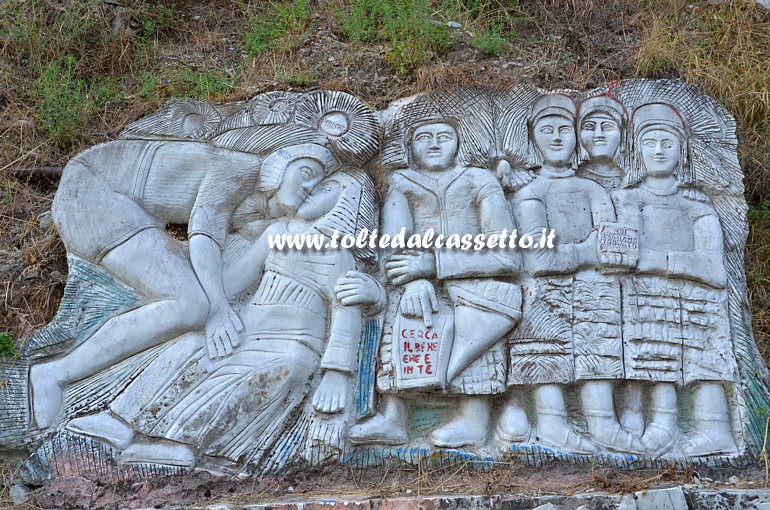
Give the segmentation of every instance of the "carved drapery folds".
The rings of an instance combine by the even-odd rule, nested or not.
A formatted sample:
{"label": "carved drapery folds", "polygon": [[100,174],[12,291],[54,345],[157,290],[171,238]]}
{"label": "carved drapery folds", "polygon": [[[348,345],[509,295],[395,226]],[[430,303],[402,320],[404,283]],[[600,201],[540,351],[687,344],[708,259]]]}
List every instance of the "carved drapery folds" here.
{"label": "carved drapery folds", "polygon": [[[532,88],[442,90],[398,100],[379,113],[350,94],[330,91],[268,92],[242,104],[218,105],[192,100],[169,102],[156,113],[127,127],[118,139],[89,149],[68,163],[52,211],[69,256],[70,276],[57,319],[30,338],[17,362],[0,365],[6,384],[0,391],[6,413],[0,420],[0,444],[31,451],[25,475],[38,479],[64,472],[70,456],[81,455],[84,476],[119,468],[148,473],[177,473],[197,467],[258,476],[301,463],[347,462],[361,468],[390,460],[493,460],[515,452],[531,463],[557,457],[643,468],[659,462],[738,464],[757,455],[767,411],[766,371],[751,337],[742,256],[748,227],[734,121],[722,107],[690,86],[671,81],[625,80],[584,93]],[[469,251],[435,246],[377,247],[378,236],[528,236],[543,243]],[[365,240],[363,245],[276,250],[271,236],[336,235]],[[188,224],[187,240],[173,239],[163,228],[169,224]]]}

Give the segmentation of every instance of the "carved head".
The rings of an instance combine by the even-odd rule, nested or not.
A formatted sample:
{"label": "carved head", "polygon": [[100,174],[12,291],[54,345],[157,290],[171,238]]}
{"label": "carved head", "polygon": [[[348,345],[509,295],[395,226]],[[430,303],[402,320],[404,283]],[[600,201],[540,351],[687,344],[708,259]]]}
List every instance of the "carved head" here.
{"label": "carved head", "polygon": [[546,164],[557,167],[564,167],[573,166],[576,162],[576,137],[575,128],[576,110],[573,100],[564,94],[554,93],[550,94],[544,94],[533,104],[532,111],[528,120],[530,144],[530,163],[534,167]]}
{"label": "carved head", "polygon": [[675,175],[678,179],[680,184],[692,184],[694,180],[689,162],[689,145],[688,126],[678,111],[671,105],[660,103],[650,103],[638,107],[634,112],[632,123],[634,135],[633,144],[632,170],[628,177],[628,185],[632,185],[642,181],[647,175],[658,176]]}
{"label": "carved head", "polygon": [[280,149],[266,158],[261,169],[257,189],[268,194],[283,211],[297,211],[310,194],[311,190],[327,175],[337,169],[339,165],[329,150],[322,146],[314,144],[301,144]]}
{"label": "carved head", "polygon": [[418,125],[411,132],[409,143],[410,162],[419,169],[437,171],[446,169],[454,165],[459,149],[459,133],[455,123],[449,119],[426,122]]}
{"label": "carved head", "polygon": [[[356,236],[364,229],[371,233],[376,227],[376,208],[373,182],[365,172],[352,168],[345,168],[328,177],[314,188],[311,194],[298,211],[299,216],[307,220],[315,220],[314,229],[330,237],[336,230],[342,235]],[[377,255],[373,248],[362,248],[352,247],[353,254],[359,258],[375,260]]]}
{"label": "carved head", "polygon": [[578,107],[579,152],[581,161],[596,160],[613,160],[619,166],[624,167],[626,162],[622,161],[625,151],[625,142],[628,117],[624,106],[617,100],[608,96],[596,96],[585,99]]}

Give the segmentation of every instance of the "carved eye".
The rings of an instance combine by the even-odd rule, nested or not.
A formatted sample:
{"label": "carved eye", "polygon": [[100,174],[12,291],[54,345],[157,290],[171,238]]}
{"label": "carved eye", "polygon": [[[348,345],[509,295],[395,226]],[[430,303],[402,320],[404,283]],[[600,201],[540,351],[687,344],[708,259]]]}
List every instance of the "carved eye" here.
{"label": "carved eye", "polygon": [[438,141],[441,142],[446,142],[451,140],[452,139],[452,135],[448,133],[440,133],[438,136]]}
{"label": "carved eye", "polygon": [[559,129],[559,133],[567,133],[571,131],[571,127],[569,126],[561,126]]}
{"label": "carved eye", "polygon": [[591,131],[595,130],[596,126],[595,122],[589,121],[584,123],[583,122],[582,129],[585,130],[591,130]]}
{"label": "carved eye", "polygon": [[672,148],[673,146],[673,142],[671,141],[665,140],[667,141],[663,141],[662,144],[663,148],[668,149]]}
{"label": "carved eye", "polygon": [[416,141],[423,142],[423,143],[432,141],[432,137],[430,134],[426,133],[421,133],[423,134],[420,134],[415,137]]}
{"label": "carved eye", "polygon": [[548,134],[552,134],[554,131],[553,127],[549,126],[544,126],[540,128],[541,133]]}
{"label": "carved eye", "polygon": [[614,122],[604,122],[600,125],[604,131],[608,131],[615,130],[617,126]]}
{"label": "carved eye", "polygon": [[314,177],[316,173],[315,169],[311,167],[307,166],[303,166],[302,168],[301,166],[301,172],[304,179],[310,179]]}
{"label": "carved eye", "polygon": [[653,148],[656,146],[657,142],[654,140],[648,139],[646,139],[642,141],[642,143],[644,147]]}

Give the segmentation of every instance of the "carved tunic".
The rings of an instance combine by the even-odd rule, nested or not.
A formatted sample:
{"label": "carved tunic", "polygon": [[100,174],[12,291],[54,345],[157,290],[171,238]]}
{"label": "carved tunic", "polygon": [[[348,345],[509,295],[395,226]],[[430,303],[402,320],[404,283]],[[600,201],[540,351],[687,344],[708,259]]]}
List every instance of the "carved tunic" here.
{"label": "carved tunic", "polygon": [[643,187],[612,192],[621,221],[639,227],[640,247],[639,275],[626,279],[623,285],[624,355],[627,378],[685,384],[696,381],[734,381],[737,377],[737,367],[731,339],[729,323],[725,318],[728,309],[725,268],[723,258],[723,238],[718,216],[710,203],[687,198],[681,190],[675,188],[666,193],[657,194]]}
{"label": "carved tunic", "polygon": [[531,384],[568,383],[578,379],[614,379],[623,377],[620,313],[620,287],[616,280],[599,274],[594,270],[596,263],[596,229],[601,222],[614,221],[615,215],[609,195],[598,183],[574,176],[573,171],[557,174],[542,169],[537,178],[514,195],[513,205],[520,235],[530,233],[538,243],[544,229],[554,229],[556,236],[554,248],[525,250],[525,259],[530,276],[524,284],[523,322],[512,333],[510,345],[511,366],[509,381],[510,385]]}
{"label": "carved tunic", "polygon": [[[189,362],[178,347],[173,351],[185,364],[174,371],[164,372],[166,383],[148,405],[134,415],[131,410],[137,407],[135,391],[130,388],[113,406],[113,411],[148,435],[167,438],[193,445],[208,455],[225,457],[233,461],[256,460],[296,424],[297,416],[318,379],[318,369],[332,369],[352,374],[355,370],[362,318],[359,307],[343,307],[336,303],[333,291],[337,278],[356,267],[353,258],[347,250],[319,252],[310,250],[271,250],[257,291],[240,312],[244,326],[243,339],[233,354],[221,360],[211,361],[198,343],[185,342],[196,349]],[[286,233],[281,222],[269,228],[258,242],[264,242],[268,234]],[[161,364],[146,375],[160,369]]]}
{"label": "carved tunic", "polygon": [[[388,215],[395,212],[394,217],[405,218],[408,236],[412,233],[423,235],[430,227],[434,229],[437,235],[491,233],[499,234],[504,229],[510,232],[513,227],[508,207],[500,184],[490,172],[481,168],[459,166],[435,176],[430,173],[422,173],[409,169],[396,171],[390,178],[390,198],[399,197],[400,210],[384,212],[384,222],[393,221]],[[482,277],[517,273],[519,268],[518,256],[515,252],[471,251],[444,248],[435,250],[437,276],[440,282],[436,287],[440,309],[438,313],[452,320],[453,306],[464,305],[499,314],[516,321],[520,318],[521,292],[517,285]],[[499,341],[474,361],[452,381],[448,381],[447,392],[463,394],[496,394],[504,391],[507,365],[503,346]],[[381,364],[378,380],[379,391],[395,391],[393,356],[392,321],[397,312],[401,293],[391,297],[387,314],[380,354]]]}

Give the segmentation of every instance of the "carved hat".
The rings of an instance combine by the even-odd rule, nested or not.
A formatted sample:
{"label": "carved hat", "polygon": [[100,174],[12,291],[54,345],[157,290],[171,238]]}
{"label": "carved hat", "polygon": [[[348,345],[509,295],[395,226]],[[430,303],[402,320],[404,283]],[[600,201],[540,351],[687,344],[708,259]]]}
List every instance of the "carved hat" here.
{"label": "carved hat", "polygon": [[534,102],[530,116],[530,125],[534,126],[538,120],[546,116],[555,115],[566,117],[574,121],[576,118],[576,107],[574,101],[569,96],[559,93],[548,93],[542,95]]}
{"label": "carved hat", "polygon": [[662,103],[650,103],[637,107],[633,114],[634,135],[636,139],[643,132],[652,128],[669,130],[678,134],[683,142],[687,140],[687,126],[684,120],[680,114],[673,106]]}
{"label": "carved hat", "polygon": [[257,188],[262,191],[274,191],[279,187],[282,181],[284,172],[289,164],[298,159],[307,158],[319,161],[324,167],[326,176],[339,169],[339,164],[331,151],[321,145],[309,143],[284,147],[273,152],[263,162],[259,177]]}

